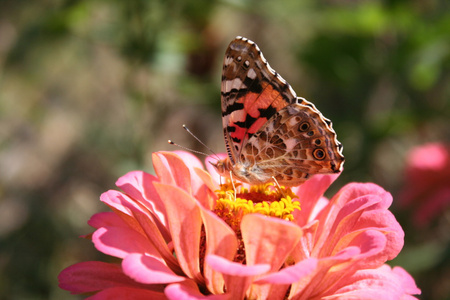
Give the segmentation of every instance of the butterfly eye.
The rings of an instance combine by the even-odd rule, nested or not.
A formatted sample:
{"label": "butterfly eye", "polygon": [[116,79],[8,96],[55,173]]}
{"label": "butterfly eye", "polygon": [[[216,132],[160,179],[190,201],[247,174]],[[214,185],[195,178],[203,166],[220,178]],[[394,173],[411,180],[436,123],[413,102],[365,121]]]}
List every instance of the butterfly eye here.
{"label": "butterfly eye", "polygon": [[304,122],[300,124],[299,127],[299,131],[303,131],[303,132],[309,129],[310,126],[308,122]]}
{"label": "butterfly eye", "polygon": [[322,149],[318,148],[313,151],[313,155],[315,159],[319,160],[323,160],[325,157],[325,153]]}
{"label": "butterfly eye", "polygon": [[321,144],[321,140],[320,139],[316,139],[314,142],[316,146],[317,144],[317,146]]}
{"label": "butterfly eye", "polygon": [[314,131],[310,131],[306,134],[309,136],[313,136],[314,135]]}
{"label": "butterfly eye", "polygon": [[250,63],[247,59],[244,63],[244,65],[247,69],[250,65]]}
{"label": "butterfly eye", "polygon": [[239,62],[243,59],[241,58],[243,57],[239,56],[235,59]]}

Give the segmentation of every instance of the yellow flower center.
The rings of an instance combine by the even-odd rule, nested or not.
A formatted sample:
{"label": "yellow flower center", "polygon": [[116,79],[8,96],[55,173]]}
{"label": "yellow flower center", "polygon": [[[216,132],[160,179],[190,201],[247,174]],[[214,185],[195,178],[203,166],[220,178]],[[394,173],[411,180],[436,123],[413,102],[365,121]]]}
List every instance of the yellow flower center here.
{"label": "yellow flower center", "polygon": [[289,188],[282,187],[277,188],[271,183],[251,186],[249,191],[247,188],[241,187],[239,183],[232,184],[230,181],[225,184],[222,184],[220,190],[216,191],[218,198],[214,212],[236,231],[239,229],[240,221],[244,215],[252,213],[259,213],[267,216],[274,217],[290,221],[294,218],[292,214],[295,209],[300,210],[300,203],[292,200],[297,197]]}
{"label": "yellow flower center", "polygon": [[229,225],[236,234],[239,244],[234,261],[239,263],[246,264],[245,246],[243,242],[240,227],[240,223],[244,215],[252,213],[257,213],[272,217],[276,217],[285,220],[292,221],[294,218],[292,212],[297,209],[300,210],[300,203],[292,200],[298,197],[288,188],[282,187],[274,187],[272,183],[251,186],[249,190],[243,187],[238,183],[232,183],[229,181],[221,185],[220,190],[216,191],[218,198],[216,205],[213,211]]}
{"label": "yellow flower center", "polygon": [[[295,209],[300,210],[300,202],[291,200],[298,197],[288,188],[282,187],[274,187],[272,183],[251,186],[249,190],[241,186],[241,184],[229,181],[220,186],[220,190],[216,191],[218,198],[216,205],[213,211],[230,226],[235,233],[238,240],[238,247],[233,261],[246,264],[246,260],[245,247],[240,228],[240,223],[244,215],[252,213],[259,213],[267,216],[279,218],[285,220],[292,221],[294,218],[292,214]],[[203,266],[206,248],[206,234],[203,226],[201,234],[200,261],[201,272],[203,272]]]}

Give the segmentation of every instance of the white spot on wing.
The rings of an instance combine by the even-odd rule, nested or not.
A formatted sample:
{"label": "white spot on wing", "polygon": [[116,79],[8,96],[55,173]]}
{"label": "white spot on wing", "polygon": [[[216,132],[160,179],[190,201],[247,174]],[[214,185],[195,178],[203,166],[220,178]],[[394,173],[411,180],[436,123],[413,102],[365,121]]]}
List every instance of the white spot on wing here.
{"label": "white spot on wing", "polygon": [[233,58],[231,57],[225,57],[224,65],[228,66],[229,65],[233,62]]}
{"label": "white spot on wing", "polygon": [[251,79],[255,79],[257,76],[257,75],[253,68],[252,68],[250,69],[249,69],[247,73],[247,77]]}
{"label": "white spot on wing", "polygon": [[227,93],[234,89],[238,90],[246,87],[243,83],[240,78],[236,78],[232,80],[227,80],[225,83],[225,90],[221,92]]}

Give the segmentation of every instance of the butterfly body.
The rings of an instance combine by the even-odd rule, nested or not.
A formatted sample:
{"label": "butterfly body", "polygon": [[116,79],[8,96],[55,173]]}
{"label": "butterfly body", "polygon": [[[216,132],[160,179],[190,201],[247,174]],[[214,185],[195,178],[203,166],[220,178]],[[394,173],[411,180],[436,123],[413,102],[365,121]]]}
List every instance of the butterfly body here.
{"label": "butterfly body", "polygon": [[230,43],[225,55],[221,87],[223,128],[228,157],[214,165],[222,176],[233,177],[251,184],[261,184],[276,180],[280,185],[291,186],[300,185],[312,175],[320,173],[336,173],[342,170],[343,163],[342,146],[337,140],[330,121],[322,116],[313,104],[302,98],[298,97],[288,83],[270,67],[256,44],[246,38],[238,37]]}

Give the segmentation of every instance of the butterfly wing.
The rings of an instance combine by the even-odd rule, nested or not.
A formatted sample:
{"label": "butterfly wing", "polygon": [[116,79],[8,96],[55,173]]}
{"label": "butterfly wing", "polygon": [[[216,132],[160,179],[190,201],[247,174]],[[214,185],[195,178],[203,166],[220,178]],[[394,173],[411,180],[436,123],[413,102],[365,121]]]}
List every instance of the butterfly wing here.
{"label": "butterfly wing", "polygon": [[275,178],[279,184],[287,186],[296,186],[307,180],[311,175],[336,173],[342,171],[344,160],[342,153],[342,144],[337,141],[336,134],[332,128],[331,122],[318,111],[313,104],[302,98],[298,98],[298,102],[287,106],[278,112],[262,126],[258,132],[252,136],[244,146],[241,154],[242,158],[247,157],[252,157],[252,177],[259,179],[263,182]]}
{"label": "butterfly wing", "polygon": [[336,173],[342,170],[344,159],[342,152],[342,146],[337,140],[331,122],[318,111],[313,104],[302,98],[298,98],[288,83],[270,67],[257,45],[246,38],[236,37],[226,50],[223,67],[221,92],[224,135],[229,159],[217,162],[216,167],[223,176],[230,172],[237,178],[245,182],[256,184],[269,182],[274,178],[281,184],[287,186],[299,185],[308,179],[310,175],[321,173]]}
{"label": "butterfly wing", "polygon": [[270,67],[259,48],[254,42],[242,37],[237,37],[231,42],[226,51],[223,66],[221,92],[222,114],[225,142],[230,162],[233,166],[240,155],[243,146],[275,113],[288,105],[296,102],[296,94],[287,82]]}

